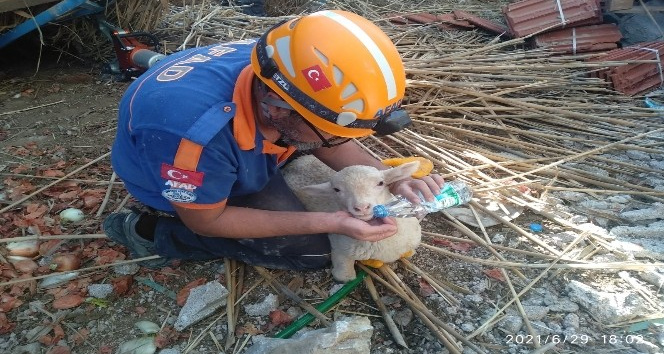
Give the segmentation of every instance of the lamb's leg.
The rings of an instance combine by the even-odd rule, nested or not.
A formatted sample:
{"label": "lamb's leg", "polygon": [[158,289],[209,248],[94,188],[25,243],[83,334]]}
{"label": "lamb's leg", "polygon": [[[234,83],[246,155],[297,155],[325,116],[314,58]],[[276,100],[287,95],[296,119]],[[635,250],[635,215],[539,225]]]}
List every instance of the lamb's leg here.
{"label": "lamb's leg", "polygon": [[341,282],[347,282],[356,278],[356,274],[354,266],[354,259],[344,254],[339,254],[332,251],[331,259],[332,263],[332,267],[331,272],[335,280]]}
{"label": "lamb's leg", "polygon": [[414,250],[410,250],[406,252],[401,255],[400,258],[408,258],[412,257],[415,253],[415,251]]}

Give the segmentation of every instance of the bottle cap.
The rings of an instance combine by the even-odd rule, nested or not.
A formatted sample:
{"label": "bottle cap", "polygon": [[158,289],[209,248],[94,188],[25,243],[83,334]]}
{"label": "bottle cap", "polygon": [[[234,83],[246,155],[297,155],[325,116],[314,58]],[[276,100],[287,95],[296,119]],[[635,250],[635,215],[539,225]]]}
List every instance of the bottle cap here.
{"label": "bottle cap", "polygon": [[379,218],[383,218],[388,216],[389,214],[388,210],[387,209],[384,205],[375,205],[373,209],[373,213],[374,217]]}

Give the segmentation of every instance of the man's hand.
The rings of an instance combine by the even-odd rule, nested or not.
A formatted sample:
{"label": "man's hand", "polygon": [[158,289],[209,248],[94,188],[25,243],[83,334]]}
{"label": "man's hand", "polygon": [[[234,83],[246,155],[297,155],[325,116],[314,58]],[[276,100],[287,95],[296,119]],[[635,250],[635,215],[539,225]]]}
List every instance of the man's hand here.
{"label": "man's hand", "polygon": [[338,230],[334,232],[362,241],[374,242],[393,236],[397,231],[396,221],[392,218],[373,219],[367,222],[354,217],[349,213],[342,211],[334,213],[334,217],[337,218],[338,224]]}
{"label": "man's hand", "polygon": [[414,203],[418,204],[420,203],[420,199],[418,195],[418,190],[427,201],[434,201],[435,195],[439,194],[444,183],[444,178],[436,173],[416,179],[410,178],[403,179],[395,182],[390,186],[390,190],[393,194],[402,196]]}

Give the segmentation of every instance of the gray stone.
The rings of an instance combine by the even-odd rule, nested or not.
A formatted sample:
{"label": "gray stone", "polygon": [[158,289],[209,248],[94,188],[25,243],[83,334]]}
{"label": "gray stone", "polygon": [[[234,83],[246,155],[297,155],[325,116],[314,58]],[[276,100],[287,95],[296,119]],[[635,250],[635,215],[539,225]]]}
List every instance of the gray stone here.
{"label": "gray stone", "polygon": [[639,160],[648,160],[652,157],[648,153],[638,150],[628,150],[624,152],[626,153],[626,155],[632,159]]}
{"label": "gray stone", "polygon": [[552,333],[551,328],[548,326],[542,321],[531,321],[530,323],[535,332],[540,335],[548,335]]}
{"label": "gray stone", "polygon": [[373,328],[367,317],[352,317],[333,322],[330,327],[304,332],[298,333],[290,339],[270,338],[260,336],[254,337],[254,345],[247,349],[246,354],[291,354],[296,353],[319,354],[337,353],[350,354],[370,354],[371,339]]}
{"label": "gray stone", "polygon": [[91,284],[89,285],[88,286],[88,294],[93,297],[103,299],[107,297],[113,292],[113,288],[112,284]]}
{"label": "gray stone", "polygon": [[409,308],[405,308],[403,309],[398,311],[393,315],[393,319],[396,324],[403,327],[407,326],[412,320],[413,318],[413,313],[411,309]]}
{"label": "gray stone", "polygon": [[562,323],[563,327],[568,328],[570,328],[579,329],[580,325],[580,319],[578,315],[574,313],[568,313],[564,318]]}
{"label": "gray stone", "polygon": [[628,211],[621,213],[620,216],[625,219],[631,222],[641,221],[646,220],[653,220],[660,219],[664,218],[664,204],[660,203],[654,203],[648,208],[640,209]]}
{"label": "gray stone", "polygon": [[228,294],[228,290],[221,284],[217,281],[212,281],[192,289],[191,290],[185,304],[181,310],[174,326],[176,330],[181,331],[193,324],[205,318],[221,307],[225,305]]}
{"label": "gray stone", "polygon": [[584,215],[573,215],[568,221],[576,225],[581,224],[588,223],[588,217]]}
{"label": "gray stone", "polygon": [[664,274],[661,273],[656,270],[652,269],[650,269],[643,272],[637,272],[637,276],[641,278],[643,280],[659,288],[663,286],[664,286]]}
{"label": "gray stone", "polygon": [[181,352],[179,348],[166,348],[159,351],[159,354],[181,354]]}
{"label": "gray stone", "polygon": [[503,319],[499,321],[498,326],[500,328],[507,334],[516,334],[521,328],[523,324],[523,319],[518,315],[506,315]]}
{"label": "gray stone", "polygon": [[467,332],[469,333],[474,331],[475,330],[475,326],[473,324],[469,323],[466,322],[466,323],[461,324],[460,328],[465,332]]}
{"label": "gray stone", "polygon": [[548,304],[549,310],[553,312],[575,312],[579,310],[579,306],[574,302],[568,298],[565,297],[557,299],[552,303]]}
{"label": "gray stone", "polygon": [[630,237],[620,237],[610,243],[615,249],[628,255],[632,258],[648,258],[658,260],[664,260],[664,239]]}
{"label": "gray stone", "polygon": [[41,354],[42,352],[40,343],[36,342],[32,342],[34,343],[27,344],[22,346],[16,347],[13,349],[12,353],[17,354]]}
{"label": "gray stone", "polygon": [[250,316],[257,316],[255,317],[265,316],[269,315],[270,312],[274,310],[278,307],[278,296],[274,294],[268,294],[263,301],[258,303],[250,304],[244,306],[245,313]]}
{"label": "gray stone", "polygon": [[549,310],[549,308],[545,306],[536,306],[527,305],[523,306],[524,311],[529,320],[530,320],[534,321],[543,319],[548,314]]}
{"label": "gray stone", "polygon": [[632,347],[640,352],[645,353],[659,353],[660,351],[658,346],[653,343],[650,342],[643,339],[640,339],[640,337],[635,337],[638,338],[632,345]]}
{"label": "gray stone", "polygon": [[664,221],[657,221],[659,222],[654,222],[646,226],[617,226],[611,229],[610,235],[618,239],[623,238],[629,239],[637,237],[642,238],[656,238],[661,239],[664,234]]}
{"label": "gray stone", "polygon": [[129,263],[125,264],[122,264],[114,266],[114,272],[119,275],[131,275],[135,274],[140,270],[140,266],[136,263]]}
{"label": "gray stone", "polygon": [[646,306],[639,296],[631,292],[624,292],[614,293],[598,291],[583,283],[573,280],[567,285],[567,288],[571,299],[587,310],[591,316],[603,324],[611,324],[626,321],[648,313]]}
{"label": "gray stone", "polygon": [[491,240],[493,243],[502,244],[505,240],[505,235],[500,233],[496,233]]}

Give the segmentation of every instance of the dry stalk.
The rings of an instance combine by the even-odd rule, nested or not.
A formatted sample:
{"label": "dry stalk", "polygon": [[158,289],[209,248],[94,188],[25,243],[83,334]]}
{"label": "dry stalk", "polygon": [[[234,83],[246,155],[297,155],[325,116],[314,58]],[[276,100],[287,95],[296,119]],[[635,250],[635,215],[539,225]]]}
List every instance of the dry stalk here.
{"label": "dry stalk", "polygon": [[321,323],[327,327],[331,326],[331,321],[323,314],[310,304],[305,301],[287,287],[275,279],[274,278],[269,271],[261,267],[254,266],[254,269],[267,281],[272,284],[281,292],[289,298],[295,302],[306,311],[321,321]]}
{"label": "dry stalk", "polygon": [[224,259],[225,268],[226,286],[229,291],[226,302],[227,324],[227,334],[224,349],[227,350],[236,342],[235,334],[236,316],[235,303],[237,295],[237,291],[235,275],[235,266],[237,261],[227,258]]}
{"label": "dry stalk", "polygon": [[410,306],[413,311],[420,319],[449,351],[454,354],[461,354],[459,348],[451,337],[450,334],[438,327],[429,319],[429,316],[433,316],[433,314],[427,310],[427,314],[423,313],[419,308],[426,308],[421,302],[401,281],[398,276],[392,272],[389,266],[384,265],[378,269],[383,275],[391,283],[394,288],[399,290],[402,298],[407,298],[411,301],[419,306],[418,308]]}
{"label": "dry stalk", "polygon": [[459,334],[452,328],[429,311],[424,307],[420,306],[417,302],[413,301],[403,290],[396,287],[380,277],[367,267],[361,264],[357,265],[364,270],[369,275],[398,296],[408,304],[412,308],[426,315],[429,320],[441,328],[447,331],[467,346],[480,354],[485,353],[479,347]]}
{"label": "dry stalk", "polygon": [[392,317],[389,313],[385,305],[381,299],[370,276],[363,279],[369,291],[370,295],[376,304],[393,338],[397,344],[403,348],[409,348],[405,341],[402,335]]}

